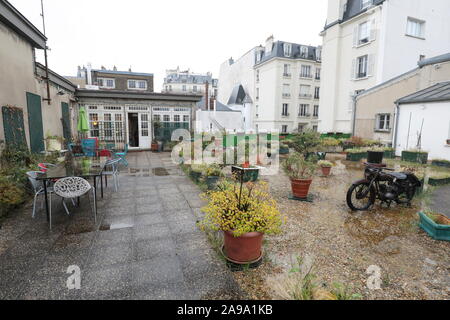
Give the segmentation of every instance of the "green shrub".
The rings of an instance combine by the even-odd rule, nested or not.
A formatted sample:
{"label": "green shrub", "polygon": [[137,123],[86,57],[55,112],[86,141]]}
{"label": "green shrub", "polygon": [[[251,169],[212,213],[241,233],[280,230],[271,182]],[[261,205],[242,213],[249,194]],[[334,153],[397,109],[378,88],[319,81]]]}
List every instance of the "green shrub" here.
{"label": "green shrub", "polygon": [[15,183],[5,178],[0,178],[0,217],[6,216],[9,211],[15,208],[24,202],[26,198],[26,194],[24,191],[24,189]]}
{"label": "green shrub", "polygon": [[290,146],[298,153],[305,155],[319,151],[319,148],[321,144],[320,134],[311,130],[309,130],[302,133],[297,134],[293,135],[291,141]]}

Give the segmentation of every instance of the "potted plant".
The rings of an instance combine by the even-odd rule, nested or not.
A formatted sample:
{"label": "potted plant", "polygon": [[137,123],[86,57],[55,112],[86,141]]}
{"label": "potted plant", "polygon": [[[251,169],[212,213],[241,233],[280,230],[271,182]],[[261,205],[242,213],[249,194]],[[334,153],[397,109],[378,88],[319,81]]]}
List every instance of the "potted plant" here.
{"label": "potted plant", "polygon": [[210,165],[205,165],[205,167],[203,173],[206,184],[209,190],[212,190],[216,188],[217,184],[221,177],[223,177],[222,168],[217,164],[212,164]]}
{"label": "potted plant", "polygon": [[450,219],[444,215],[430,211],[419,212],[420,220],[420,227],[430,235],[433,239],[437,240],[441,240],[450,241]]}
{"label": "potted plant", "polygon": [[365,158],[367,158],[367,153],[366,149],[362,148],[352,148],[354,149],[350,149],[346,150],[347,153],[346,160],[351,161],[359,161]]}
{"label": "potted plant", "polygon": [[377,164],[381,164],[383,161],[384,156],[385,152],[385,149],[381,147],[376,147],[374,148],[369,148],[369,150],[367,152],[367,161],[368,163]]}
{"label": "potted plant", "polygon": [[239,264],[247,264],[259,261],[262,257],[262,244],[264,235],[271,234],[277,234],[281,232],[282,220],[281,215],[277,208],[276,203],[269,193],[267,184],[261,182],[256,184],[233,184],[226,181],[219,185],[219,190],[207,193],[203,197],[209,202],[202,210],[205,214],[204,220],[200,223],[200,227],[204,230],[222,231],[224,235],[224,254],[229,261]]}
{"label": "potted plant", "polygon": [[195,182],[199,182],[203,171],[201,166],[197,165],[192,165],[189,173],[191,177]]}
{"label": "potted plant", "polygon": [[47,134],[46,139],[45,139],[47,147],[47,151],[61,151],[63,148],[64,138],[54,135]]}
{"label": "potted plant", "polygon": [[317,167],[315,163],[305,160],[304,156],[298,153],[294,153],[287,158],[282,164],[284,170],[291,180],[292,193],[294,197],[302,199],[306,199],[309,193],[309,190],[312,182],[312,178]]}
{"label": "potted plant", "polygon": [[289,144],[292,143],[290,140],[285,140],[282,142],[280,142],[280,146],[279,153],[280,155],[284,155],[289,154],[290,151]]}
{"label": "potted plant", "polygon": [[333,163],[325,160],[320,160],[318,163],[318,164],[321,168],[323,176],[329,176],[331,172],[331,168],[333,167]]}

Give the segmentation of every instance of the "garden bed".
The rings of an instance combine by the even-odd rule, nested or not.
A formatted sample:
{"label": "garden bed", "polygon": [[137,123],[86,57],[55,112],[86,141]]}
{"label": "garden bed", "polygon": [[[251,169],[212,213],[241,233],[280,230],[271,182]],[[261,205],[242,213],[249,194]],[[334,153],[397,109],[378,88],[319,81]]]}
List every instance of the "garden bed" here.
{"label": "garden bed", "polygon": [[438,224],[431,219],[426,213],[422,212],[419,213],[420,219],[420,227],[430,235],[433,239],[437,240],[450,241],[450,225],[442,225]]}

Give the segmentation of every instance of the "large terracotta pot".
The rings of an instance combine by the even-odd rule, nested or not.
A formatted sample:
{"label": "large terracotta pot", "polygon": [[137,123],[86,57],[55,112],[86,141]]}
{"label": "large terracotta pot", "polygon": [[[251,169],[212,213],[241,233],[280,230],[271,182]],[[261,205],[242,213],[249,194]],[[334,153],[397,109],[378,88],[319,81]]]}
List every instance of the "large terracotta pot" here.
{"label": "large terracotta pot", "polygon": [[234,237],[232,232],[226,231],[224,233],[224,247],[226,256],[231,260],[238,263],[244,263],[242,264],[253,262],[260,258],[262,254],[263,233],[254,232],[245,234],[239,237]]}
{"label": "large terracotta pot", "polygon": [[293,179],[291,180],[291,184],[293,195],[293,196],[297,198],[306,199],[308,195],[311,184],[312,183],[312,179],[305,180],[303,179]]}
{"label": "large terracotta pot", "polygon": [[321,167],[322,173],[324,176],[329,176],[331,172],[331,167]]}

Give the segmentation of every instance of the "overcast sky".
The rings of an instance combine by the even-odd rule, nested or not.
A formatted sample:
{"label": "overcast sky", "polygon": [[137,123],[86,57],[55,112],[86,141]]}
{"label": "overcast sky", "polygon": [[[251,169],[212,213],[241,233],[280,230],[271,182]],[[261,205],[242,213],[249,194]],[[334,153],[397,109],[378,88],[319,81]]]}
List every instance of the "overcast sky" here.
{"label": "overcast sky", "polygon": [[[263,44],[268,36],[273,34],[275,39],[308,45],[321,45],[319,33],[323,28],[326,18],[326,0],[148,0],[44,0],[48,46],[52,49],[49,53],[49,67],[62,75],[76,75],[77,66],[91,62],[95,69],[103,65],[110,70],[115,64],[119,70],[127,70],[131,66],[133,71],[155,73],[155,91],[160,91],[166,69],[178,67],[201,73],[211,71],[217,78],[221,62],[231,57],[236,59],[256,45]],[[8,0],[37,27],[42,31],[42,21],[40,15],[40,0]],[[37,60],[43,60],[40,54]]]}

